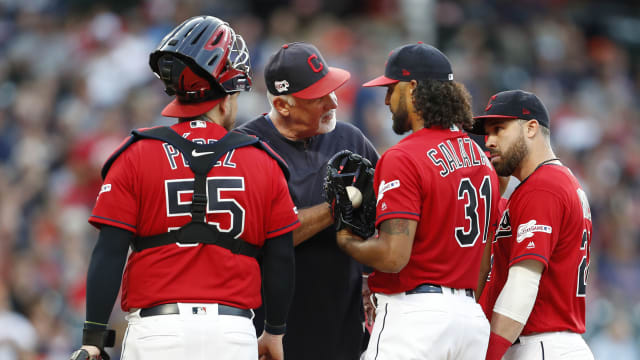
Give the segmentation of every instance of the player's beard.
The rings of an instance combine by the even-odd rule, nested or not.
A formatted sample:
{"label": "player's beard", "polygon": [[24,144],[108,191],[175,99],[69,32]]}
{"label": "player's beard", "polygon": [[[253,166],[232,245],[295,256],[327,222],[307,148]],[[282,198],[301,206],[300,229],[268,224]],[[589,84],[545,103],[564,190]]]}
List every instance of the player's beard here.
{"label": "player's beard", "polygon": [[525,142],[524,133],[521,131],[517,140],[504,152],[496,153],[492,153],[492,157],[495,154],[501,156],[495,161],[491,161],[496,171],[499,176],[511,176],[524,159],[528,154],[528,149]]}
{"label": "player's beard", "polygon": [[318,130],[318,134],[323,134],[328,133],[334,130],[336,125],[336,111],[337,110],[333,109],[323,115],[320,119]]}
{"label": "player's beard", "polygon": [[405,96],[400,96],[396,110],[392,112],[392,118],[393,122],[392,129],[396,134],[401,135],[410,130],[408,118],[408,113]]}

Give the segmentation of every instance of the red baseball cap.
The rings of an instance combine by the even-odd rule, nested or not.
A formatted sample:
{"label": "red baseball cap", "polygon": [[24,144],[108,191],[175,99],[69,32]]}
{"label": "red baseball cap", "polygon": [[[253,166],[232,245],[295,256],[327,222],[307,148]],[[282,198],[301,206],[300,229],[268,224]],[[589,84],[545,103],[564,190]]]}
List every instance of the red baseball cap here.
{"label": "red baseball cap", "polygon": [[273,95],[291,95],[304,99],[313,99],[320,98],[334,91],[345,83],[350,77],[350,73],[342,69],[328,66],[317,48],[313,45],[302,42],[294,42],[283,46],[269,58],[265,68],[265,81],[268,91]]}

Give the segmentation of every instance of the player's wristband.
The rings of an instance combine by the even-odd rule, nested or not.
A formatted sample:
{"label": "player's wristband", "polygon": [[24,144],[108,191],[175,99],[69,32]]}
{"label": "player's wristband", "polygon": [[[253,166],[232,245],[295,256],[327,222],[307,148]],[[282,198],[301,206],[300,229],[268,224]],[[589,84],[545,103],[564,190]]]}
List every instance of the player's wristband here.
{"label": "player's wristband", "polygon": [[110,329],[106,329],[106,327],[102,329],[91,328],[87,328],[85,323],[85,327],[83,330],[82,345],[92,345],[97,347],[103,351],[105,347],[113,347],[115,343],[115,331]]}
{"label": "player's wristband", "polygon": [[486,356],[486,360],[500,360],[512,344],[509,340],[491,331],[490,335],[488,347]]}
{"label": "player's wristband", "polygon": [[271,325],[267,322],[265,320],[264,327],[264,331],[265,331],[273,335],[281,335],[286,333],[286,324],[275,326],[276,325]]}

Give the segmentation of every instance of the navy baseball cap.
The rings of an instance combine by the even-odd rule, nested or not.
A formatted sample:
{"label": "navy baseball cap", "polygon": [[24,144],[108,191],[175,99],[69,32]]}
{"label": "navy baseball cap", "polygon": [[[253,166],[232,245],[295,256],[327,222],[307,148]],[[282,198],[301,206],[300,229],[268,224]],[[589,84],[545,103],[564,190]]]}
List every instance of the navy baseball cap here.
{"label": "navy baseball cap", "polygon": [[485,108],[484,115],[474,117],[474,124],[472,128],[467,131],[481,135],[486,135],[484,127],[485,119],[512,119],[537,120],[539,124],[547,128],[551,125],[547,109],[539,98],[535,94],[521,90],[511,90],[500,92],[492,96]]}
{"label": "navy baseball cap", "polygon": [[351,76],[348,71],[333,67],[329,67],[316,47],[310,44],[302,42],[286,43],[274,54],[269,59],[265,68],[265,81],[268,91],[273,95],[291,95],[304,99],[313,99],[320,98],[332,92],[344,84]]}
{"label": "navy baseball cap", "polygon": [[390,54],[385,66],[385,74],[364,84],[363,87],[384,86],[396,83],[400,81],[423,80],[429,80],[452,81],[453,77],[452,67],[447,57],[439,50],[433,46],[418,42],[419,43],[405,45],[394,49]]}

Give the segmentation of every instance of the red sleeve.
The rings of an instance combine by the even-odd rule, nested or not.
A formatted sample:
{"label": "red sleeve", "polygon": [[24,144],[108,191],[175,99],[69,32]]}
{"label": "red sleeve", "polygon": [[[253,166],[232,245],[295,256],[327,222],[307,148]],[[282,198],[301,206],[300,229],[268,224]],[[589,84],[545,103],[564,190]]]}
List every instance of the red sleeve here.
{"label": "red sleeve", "polygon": [[401,151],[392,149],[386,152],[380,159],[377,165],[374,177],[374,187],[376,191],[377,202],[376,209],[376,228],[382,221],[393,218],[404,218],[418,221],[420,217],[422,202],[422,179],[424,178],[422,170],[417,167],[410,156]]}
{"label": "red sleeve", "polygon": [[135,175],[137,172],[135,163],[130,159],[131,153],[131,147],[118,157],[110,169],[104,181],[96,201],[96,204],[89,219],[90,223],[99,229],[101,225],[108,225],[120,228],[136,233],[136,228],[138,208],[138,202],[133,190],[136,182]]}
{"label": "red sleeve", "polygon": [[552,252],[558,240],[560,221],[563,215],[563,205],[557,196],[548,191],[538,189],[534,192],[532,191],[518,196],[516,202],[512,201],[510,205],[511,227],[515,233],[514,242],[512,243],[509,266],[526,259],[533,259],[541,262],[547,267]]}
{"label": "red sleeve", "polygon": [[270,221],[268,223],[267,238],[273,238],[293,230],[300,226],[295,207],[291,198],[283,172],[275,160],[272,163],[274,169],[271,173],[274,175],[270,217]]}

